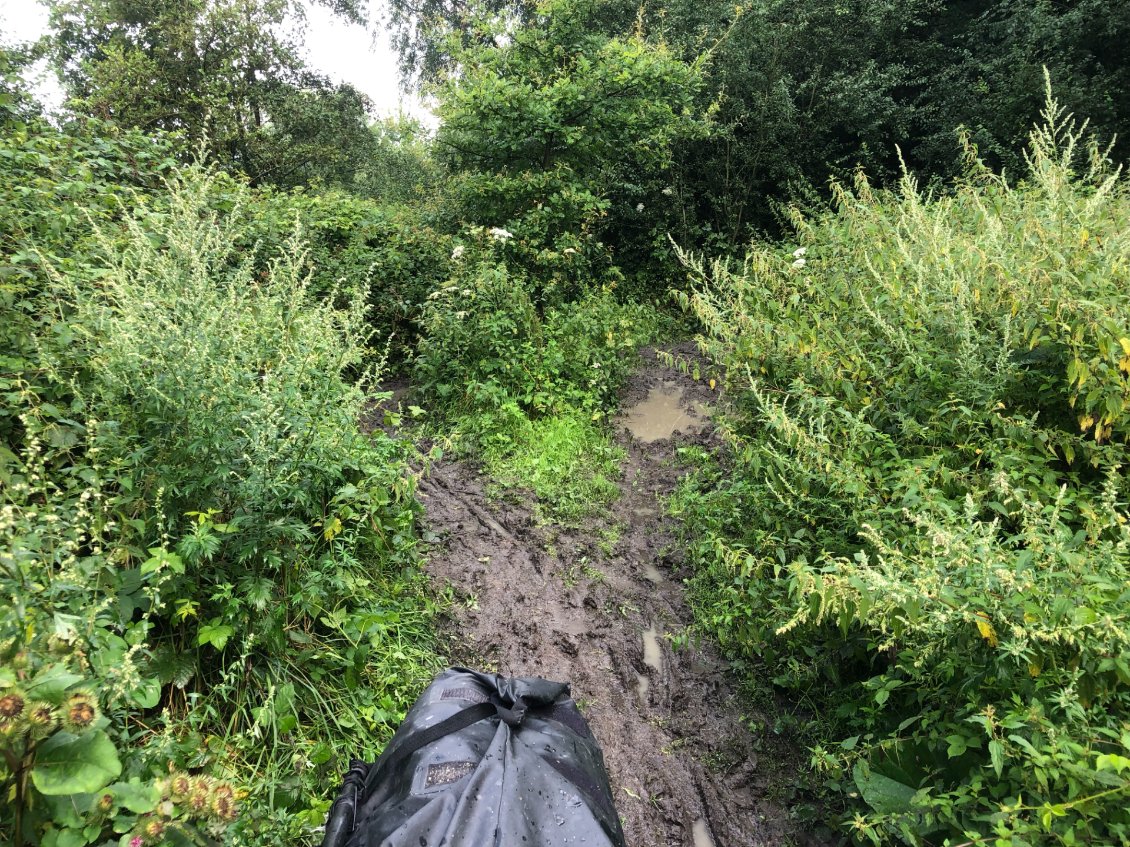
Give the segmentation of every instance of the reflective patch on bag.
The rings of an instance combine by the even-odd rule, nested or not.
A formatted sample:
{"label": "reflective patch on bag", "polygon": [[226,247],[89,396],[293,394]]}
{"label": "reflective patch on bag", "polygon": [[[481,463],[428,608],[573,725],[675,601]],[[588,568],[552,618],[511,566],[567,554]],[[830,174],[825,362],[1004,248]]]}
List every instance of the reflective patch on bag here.
{"label": "reflective patch on bag", "polygon": [[445,689],[441,695],[441,700],[458,699],[479,703],[488,702],[489,696],[474,688],[467,687],[457,688]]}
{"label": "reflective patch on bag", "polygon": [[429,765],[425,782],[425,788],[430,788],[441,785],[453,783],[472,773],[476,767],[476,763],[463,761],[464,762],[448,762]]}

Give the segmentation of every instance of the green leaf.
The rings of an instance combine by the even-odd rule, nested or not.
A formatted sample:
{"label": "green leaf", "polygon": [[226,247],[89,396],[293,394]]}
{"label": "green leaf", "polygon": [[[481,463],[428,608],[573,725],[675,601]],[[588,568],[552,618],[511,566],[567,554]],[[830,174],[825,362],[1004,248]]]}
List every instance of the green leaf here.
{"label": "green leaf", "polygon": [[968,742],[967,737],[955,734],[947,736],[945,740],[948,742],[947,755],[950,759],[963,755],[966,751],[968,747]]}
{"label": "green leaf", "polygon": [[35,765],[31,773],[33,784],[43,794],[52,796],[80,793],[92,793],[101,789],[121,773],[121,765],[114,745],[103,731],[98,730],[77,736],[66,732],[58,732],[43,743],[37,752]]}
{"label": "green leaf", "polygon": [[1096,757],[1095,768],[1098,772],[1109,769],[1113,770],[1120,775],[1123,770],[1130,767],[1130,758],[1125,757],[1115,754],[1103,754]]}
{"label": "green leaf", "polygon": [[159,701],[161,688],[160,680],[156,677],[143,679],[137,688],[130,693],[130,697],[133,703],[141,708],[149,709],[155,707]]}
{"label": "green leaf", "polygon": [[210,644],[218,650],[222,650],[230,637],[234,632],[233,627],[226,625],[220,625],[213,623],[209,623],[201,626],[198,632],[197,639],[197,645]]}
{"label": "green leaf", "polygon": [[186,571],[183,561],[177,554],[167,551],[162,548],[151,548],[149,552],[151,557],[141,564],[139,572],[143,575],[157,571],[166,566],[175,573],[182,574]]}
{"label": "green leaf", "polygon": [[865,802],[873,809],[881,814],[895,814],[907,811],[911,808],[911,802],[917,790],[910,786],[873,771],[863,763],[857,763],[853,769],[853,779]]}
{"label": "green leaf", "polygon": [[70,671],[65,664],[59,663],[43,668],[26,686],[26,691],[33,697],[55,703],[59,702],[70,687],[82,681],[84,677]]}
{"label": "green leaf", "polygon": [[151,785],[142,784],[136,777],[126,782],[115,783],[109,787],[117,803],[134,813],[141,814],[149,812],[156,808],[161,796],[157,788]]}
{"label": "green leaf", "polygon": [[1004,757],[1004,748],[1002,743],[995,739],[989,742],[988,747],[993,768],[998,779],[1002,776]]}
{"label": "green leaf", "polygon": [[81,793],[62,796],[47,796],[43,797],[46,808],[50,810],[50,816],[55,824],[64,828],[81,829],[88,818],[91,809],[95,801],[95,795]]}

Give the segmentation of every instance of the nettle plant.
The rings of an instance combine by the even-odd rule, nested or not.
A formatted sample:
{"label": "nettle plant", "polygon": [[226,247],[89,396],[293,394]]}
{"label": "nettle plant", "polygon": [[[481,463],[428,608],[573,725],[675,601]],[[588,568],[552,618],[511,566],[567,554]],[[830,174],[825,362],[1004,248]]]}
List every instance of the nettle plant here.
{"label": "nettle plant", "polygon": [[688,260],[701,288],[684,301],[707,326],[703,347],[724,366],[736,410],[727,424],[734,469],[716,490],[683,501],[709,535],[699,546],[699,614],[735,653],[768,659],[778,684],[827,697],[826,724],[812,762],[833,787],[863,804],[844,824],[861,843],[1046,844],[1119,843],[1130,839],[1130,494],[1126,399],[1130,375],[1130,207],[1124,179],[1049,96],[1043,124],[1032,133],[1027,180],[1015,187],[986,170],[967,146],[968,176],[946,195],[926,197],[907,176],[897,192],[877,192],[861,177],[852,191],[840,186],[834,210],[795,218],[799,247],[756,246],[741,267]]}

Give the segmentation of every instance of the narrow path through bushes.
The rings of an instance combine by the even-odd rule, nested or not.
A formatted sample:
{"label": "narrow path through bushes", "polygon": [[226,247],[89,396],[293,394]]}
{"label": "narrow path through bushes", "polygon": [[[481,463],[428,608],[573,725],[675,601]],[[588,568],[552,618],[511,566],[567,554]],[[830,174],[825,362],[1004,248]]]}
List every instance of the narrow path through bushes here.
{"label": "narrow path through bushes", "polygon": [[[679,445],[713,442],[705,410],[713,398],[707,386],[659,363],[649,351],[623,391],[623,407],[630,411],[617,424],[617,440],[626,450],[620,498],[611,512],[576,528],[537,525],[531,503],[520,498],[488,499],[487,481],[469,464],[447,461],[434,465],[420,487],[432,549],[426,568],[438,591],[450,587],[457,601],[445,636],[451,661],[514,675],[534,675],[568,681],[602,745],[628,842],[633,847],[736,847],[817,843],[786,811],[801,754],[768,731],[751,733],[749,726],[772,727],[775,718],[739,701],[723,662],[709,645],[675,648],[667,636],[682,633],[692,620],[682,585],[686,569],[660,498],[673,490],[683,472],[675,458]],[[644,438],[630,434],[627,422]]]}

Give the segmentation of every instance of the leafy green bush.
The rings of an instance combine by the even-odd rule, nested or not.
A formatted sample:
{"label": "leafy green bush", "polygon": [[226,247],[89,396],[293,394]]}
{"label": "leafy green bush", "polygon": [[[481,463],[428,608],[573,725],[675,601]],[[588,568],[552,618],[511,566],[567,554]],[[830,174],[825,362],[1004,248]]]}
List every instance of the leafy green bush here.
{"label": "leafy green bush", "polygon": [[812,760],[830,786],[866,804],[845,825],[861,843],[1116,843],[1130,838],[1130,644],[1128,484],[1130,203],[1125,182],[1049,97],[1044,125],[1032,133],[1028,181],[1014,188],[987,171],[967,146],[968,176],[947,196],[923,196],[907,176],[898,193],[876,192],[860,176],[854,191],[836,187],[837,208],[809,218],[796,213],[797,249],[755,245],[741,268],[687,260],[701,287],[685,301],[707,328],[702,347],[725,367],[734,409],[726,425],[733,467],[704,475],[675,501],[697,532],[699,618],[734,654],[767,660],[777,683],[821,698],[828,718]]}
{"label": "leafy green bush", "polygon": [[[638,183],[666,181],[676,145],[701,135],[700,122],[693,109],[694,94],[701,82],[702,64],[678,60],[663,40],[645,31],[642,13],[631,32],[613,37],[602,25],[606,4],[585,0],[540,0],[526,8],[528,26],[515,27],[511,19],[482,10],[463,21],[454,72],[439,89],[442,124],[437,135],[437,151],[455,172],[452,193],[465,220],[479,225],[505,227],[516,235],[508,253],[511,265],[527,272],[535,301],[553,305],[575,299],[589,281],[611,282],[641,258],[674,269],[665,237],[658,245],[658,257],[651,256],[651,241],[637,238],[634,227],[619,227],[622,219],[638,220]],[[631,265],[612,270],[621,236],[632,238]],[[652,292],[666,289],[666,279],[653,275],[646,279]]]}
{"label": "leafy green bush", "polygon": [[[109,492],[97,466],[87,465],[65,474],[53,473],[41,441],[31,436],[18,471],[7,478],[0,503],[0,590],[5,600],[0,609],[0,785],[7,801],[0,816],[0,837],[7,844],[84,845],[123,833],[122,844],[195,843],[198,834],[220,835],[237,816],[241,792],[229,783],[165,768],[167,761],[140,730],[139,714],[158,705],[162,688],[148,667],[147,638],[167,580],[149,566],[122,572],[117,561],[120,528],[108,507]],[[176,564],[177,556],[155,548],[152,561]],[[28,419],[29,431],[38,431],[37,421]]]}
{"label": "leafy green bush", "polygon": [[510,235],[503,230],[472,231],[470,244],[459,247],[455,277],[429,295],[422,322],[423,333],[414,368],[417,388],[425,399],[435,403],[438,414],[458,415],[497,408],[511,401],[532,417],[574,408],[600,419],[612,405],[616,391],[631,366],[626,354],[654,333],[658,319],[648,307],[618,303],[607,290],[586,290],[574,301],[548,308],[537,303],[533,284],[507,261]]}
{"label": "leafy green bush", "polygon": [[[218,776],[247,788],[233,831],[247,844],[312,841],[327,809],[326,789],[351,754],[374,758],[434,665],[429,619],[434,607],[414,569],[416,504],[403,446],[382,434],[365,435],[358,428],[373,376],[365,302],[311,293],[305,246],[296,230],[282,252],[264,257],[245,252],[253,195],[233,180],[188,167],[122,219],[95,218],[91,246],[78,267],[39,256],[48,273],[38,292],[23,292],[15,307],[38,303],[43,311],[4,389],[22,412],[3,457],[4,502],[0,591],[9,600],[0,619],[0,697],[8,697],[0,782],[16,801],[0,811],[0,831],[32,843],[84,844],[117,832],[136,844],[164,843],[230,824],[238,792]],[[63,710],[77,691],[104,715],[82,737],[28,725],[15,701]],[[67,779],[48,780],[60,751],[74,764]]]}
{"label": "leafy green bush", "polygon": [[[49,287],[45,267],[49,263],[69,275],[81,276],[91,273],[92,223],[113,221],[128,204],[160,187],[162,177],[173,165],[170,138],[150,138],[141,133],[120,131],[94,119],[60,132],[38,117],[20,119],[0,102],[0,250],[0,397],[0,445],[15,445],[23,428],[18,417],[27,409],[25,402],[29,387],[46,400],[64,417],[71,393],[67,385],[48,385],[39,378],[34,339],[54,318],[44,295]],[[7,454],[0,448],[0,468],[8,460]]]}
{"label": "leafy green bush", "polygon": [[379,202],[338,191],[314,193],[297,190],[290,192],[258,192],[244,236],[246,250],[281,247],[292,234],[297,220],[309,252],[310,290],[318,297],[328,297],[336,292],[342,304],[357,300],[367,304],[367,319],[379,343],[389,342],[394,359],[404,359],[414,347],[423,304],[428,293],[449,275],[453,239],[431,222],[423,208]]}

